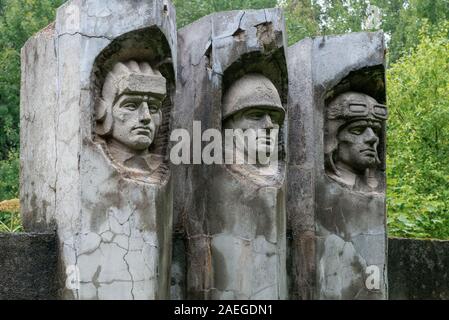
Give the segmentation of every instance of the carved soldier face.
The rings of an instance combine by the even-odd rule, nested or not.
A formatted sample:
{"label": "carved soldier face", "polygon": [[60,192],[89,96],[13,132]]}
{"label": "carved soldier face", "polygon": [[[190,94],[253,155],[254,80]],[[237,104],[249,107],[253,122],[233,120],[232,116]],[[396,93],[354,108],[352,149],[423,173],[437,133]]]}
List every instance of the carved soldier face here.
{"label": "carved soldier face", "polygon": [[162,120],[161,107],[161,101],[157,98],[153,97],[149,94],[123,94],[116,102],[112,109],[113,123],[112,134],[112,138],[129,148],[133,150],[142,150],[146,149],[152,144],[154,140]]}
{"label": "carved soldier face", "polygon": [[386,106],[379,103],[372,97],[364,93],[352,92],[347,92],[338,96],[329,103],[327,110],[327,127],[325,133],[325,148],[327,168],[328,172],[337,176],[351,184],[354,180],[356,176],[365,174],[367,169],[374,168],[380,164],[378,149],[382,129],[384,123],[388,116]]}
{"label": "carved soldier face", "polygon": [[[247,143],[249,142],[244,135],[237,132],[237,138],[241,144],[245,146],[244,152],[247,154],[258,154],[258,152],[266,152],[268,156],[273,152],[278,141],[278,132],[284,115],[280,110],[265,109],[261,107],[253,107],[255,108],[250,108],[235,114],[225,123],[225,128],[234,129],[242,129],[242,134],[248,129],[252,129],[255,130],[257,134],[256,143]],[[278,131],[273,132],[273,128]]]}
{"label": "carved soldier face", "polygon": [[166,80],[157,69],[153,69],[148,62],[129,61],[116,63],[105,79],[102,91],[102,95],[96,105],[95,113],[96,117],[96,133],[100,136],[106,138],[107,143],[116,150],[121,150],[131,153],[140,153],[148,149],[155,139],[162,121],[162,102],[166,96]]}
{"label": "carved soldier face", "polygon": [[338,137],[337,164],[340,162],[358,172],[363,172],[365,169],[375,167],[378,162],[378,153],[377,148],[379,141],[379,132],[381,129],[381,125],[378,121],[364,120],[358,120],[347,125],[339,132]]}
{"label": "carved soldier face", "polygon": [[[250,163],[255,163],[265,165],[270,164],[258,158],[263,155],[269,158],[274,154],[278,141],[278,131],[283,122],[285,115],[285,111],[282,105],[280,96],[274,84],[266,77],[260,74],[247,74],[242,77],[233,83],[227,91],[223,99],[223,129],[241,129],[233,132],[236,138],[236,150],[242,155],[249,158]],[[256,136],[256,140],[252,139]]]}

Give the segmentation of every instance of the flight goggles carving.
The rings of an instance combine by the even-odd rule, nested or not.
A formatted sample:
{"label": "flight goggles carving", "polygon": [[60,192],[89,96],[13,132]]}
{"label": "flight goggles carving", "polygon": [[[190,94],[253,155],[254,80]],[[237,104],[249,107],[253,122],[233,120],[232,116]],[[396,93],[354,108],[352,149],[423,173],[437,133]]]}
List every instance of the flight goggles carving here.
{"label": "flight goggles carving", "polygon": [[388,116],[387,107],[384,105],[376,103],[377,104],[368,104],[365,102],[350,101],[332,106],[332,108],[328,110],[328,119],[338,119],[361,118],[369,118],[374,120],[378,120],[382,121],[387,120]]}

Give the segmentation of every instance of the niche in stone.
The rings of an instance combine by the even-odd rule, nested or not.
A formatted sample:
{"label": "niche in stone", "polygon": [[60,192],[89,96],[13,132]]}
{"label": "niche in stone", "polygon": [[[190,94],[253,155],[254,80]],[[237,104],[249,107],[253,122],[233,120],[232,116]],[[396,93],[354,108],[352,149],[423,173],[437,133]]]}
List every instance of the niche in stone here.
{"label": "niche in stone", "polygon": [[[273,59],[268,63],[267,58],[256,54],[246,54],[225,72],[224,86],[225,88],[222,100],[222,127],[225,137],[230,137],[226,133],[227,129],[233,129],[233,144],[226,143],[224,149],[226,164],[232,158],[232,165],[228,166],[230,170],[237,172],[262,183],[271,182],[282,179],[284,155],[284,126],[285,114],[283,89],[284,81],[282,68],[273,68]],[[250,56],[254,56],[252,62],[244,63]],[[255,64],[258,59],[263,61]],[[259,66],[266,66],[265,70]],[[232,150],[228,147],[232,145]]]}
{"label": "niche in stone", "polygon": [[378,190],[383,180],[381,176],[384,166],[385,122],[387,118],[387,110],[386,106],[367,93],[352,90],[345,92],[339,93],[328,100],[326,105],[325,124],[325,167],[327,176],[337,182],[354,190],[363,191],[371,191]]}
{"label": "niche in stone", "polygon": [[125,176],[145,181],[156,182],[163,179],[168,169],[168,164],[166,155],[171,104],[171,94],[173,86],[173,74],[171,62],[171,57],[160,52],[169,52],[167,43],[159,30],[148,28],[121,37],[108,46],[97,59],[94,80],[94,91],[96,96],[94,125],[95,141],[100,143],[116,169]]}
{"label": "niche in stone", "polygon": [[[273,83],[266,77],[260,74],[248,74],[237,80],[230,88],[224,97],[223,104],[223,129],[235,129],[235,146],[233,155],[226,154],[232,151],[225,148],[225,158],[234,157],[235,163],[238,163],[238,159],[244,159],[257,168],[261,175],[274,175],[278,173],[278,168],[277,163],[274,158],[277,157],[278,147],[279,130],[283,123],[285,116],[285,110],[282,105],[279,94]],[[252,129],[255,135],[253,142],[245,138],[245,133]],[[263,154],[264,159],[260,159]]]}

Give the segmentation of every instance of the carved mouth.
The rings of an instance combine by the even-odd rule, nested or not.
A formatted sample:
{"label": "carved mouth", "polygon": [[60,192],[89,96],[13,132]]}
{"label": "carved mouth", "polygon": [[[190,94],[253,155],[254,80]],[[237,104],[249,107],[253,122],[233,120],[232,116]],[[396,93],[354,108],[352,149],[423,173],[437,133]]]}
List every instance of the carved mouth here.
{"label": "carved mouth", "polygon": [[148,136],[152,135],[151,134],[151,129],[147,127],[134,127],[132,131],[137,133],[138,134]]}
{"label": "carved mouth", "polygon": [[375,157],[376,153],[376,150],[371,148],[366,148],[368,149],[364,149],[360,151],[360,153],[366,155],[366,156],[370,156]]}

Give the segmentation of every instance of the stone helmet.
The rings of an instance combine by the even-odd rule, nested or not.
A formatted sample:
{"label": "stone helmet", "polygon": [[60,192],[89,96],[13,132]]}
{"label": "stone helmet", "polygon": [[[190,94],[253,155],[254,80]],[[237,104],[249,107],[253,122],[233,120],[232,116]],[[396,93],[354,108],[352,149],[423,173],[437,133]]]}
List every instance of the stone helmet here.
{"label": "stone helmet", "polygon": [[98,135],[103,136],[109,135],[112,130],[113,121],[112,112],[112,107],[121,95],[128,93],[151,94],[162,99],[166,96],[166,80],[157,69],[152,68],[148,62],[138,62],[130,59],[129,61],[116,63],[113,68],[106,76],[101,92],[101,96],[97,101],[95,107],[95,112],[96,126],[95,130]]}
{"label": "stone helmet", "polygon": [[226,92],[223,98],[222,113],[222,120],[225,120],[240,111],[253,107],[259,107],[273,109],[281,111],[282,114],[285,115],[285,110],[281,103],[281,99],[277,90],[273,83],[268,78],[261,74],[251,73],[252,74],[247,74],[235,81]]}
{"label": "stone helmet", "polygon": [[335,98],[327,105],[326,116],[327,125],[325,132],[325,157],[326,165],[329,166],[335,170],[333,155],[338,147],[338,135],[341,129],[353,122],[363,120],[375,121],[382,123],[387,120],[388,115],[386,106],[379,103],[372,97],[363,93],[349,91],[339,95]]}

